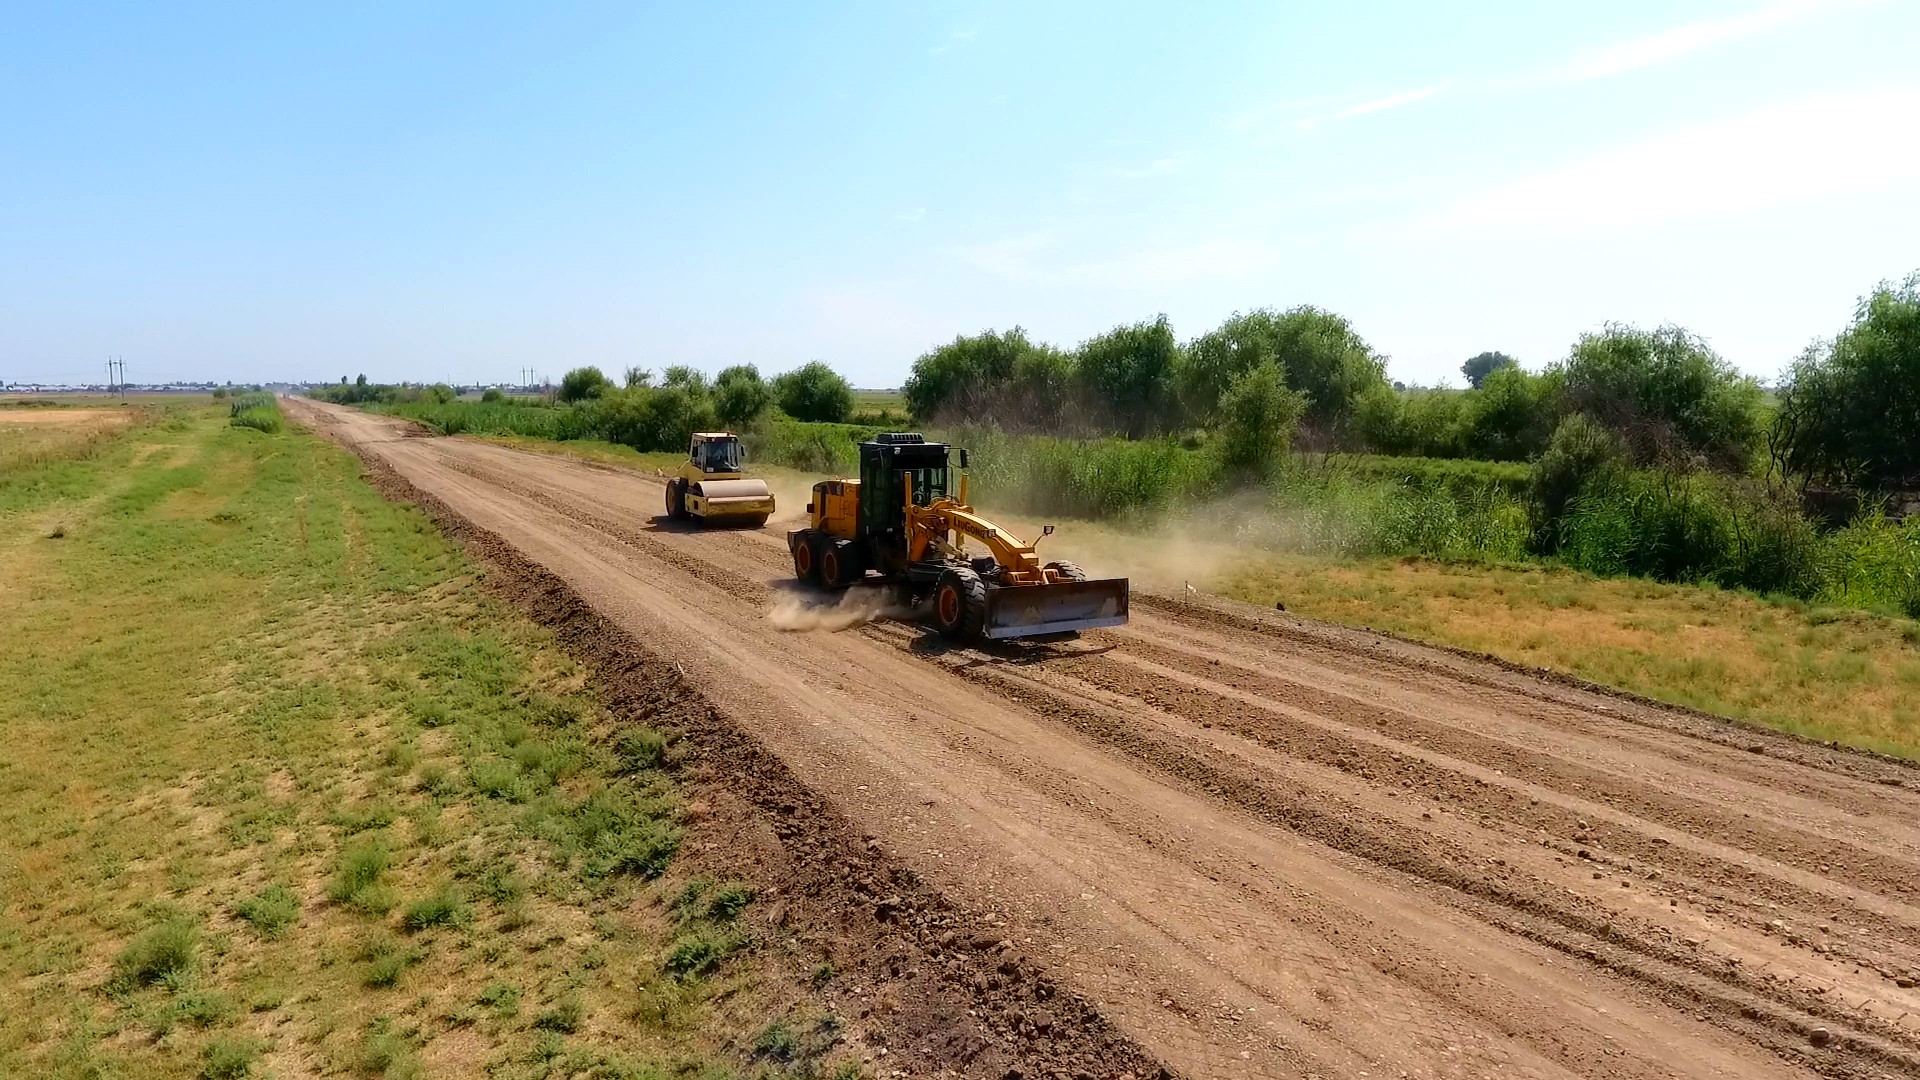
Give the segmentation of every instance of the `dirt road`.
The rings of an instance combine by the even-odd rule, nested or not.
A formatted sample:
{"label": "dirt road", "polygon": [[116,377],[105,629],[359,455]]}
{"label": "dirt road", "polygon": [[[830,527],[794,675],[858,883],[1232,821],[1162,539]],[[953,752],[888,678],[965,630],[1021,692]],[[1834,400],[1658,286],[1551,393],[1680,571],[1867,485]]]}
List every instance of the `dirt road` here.
{"label": "dirt road", "polygon": [[1136,594],[1132,624],[1066,644],[953,650],[893,621],[797,633],[783,529],[695,533],[660,523],[661,484],[641,475],[459,439],[409,437],[403,424],[349,410],[296,402],[294,414],[388,464],[414,486],[566,581],[607,619],[677,662],[720,708],[936,890],[1018,945],[1176,1073],[1196,1077],[1876,1077],[1920,1074],[1920,770],[1576,689],[1442,653],[1238,606]]}

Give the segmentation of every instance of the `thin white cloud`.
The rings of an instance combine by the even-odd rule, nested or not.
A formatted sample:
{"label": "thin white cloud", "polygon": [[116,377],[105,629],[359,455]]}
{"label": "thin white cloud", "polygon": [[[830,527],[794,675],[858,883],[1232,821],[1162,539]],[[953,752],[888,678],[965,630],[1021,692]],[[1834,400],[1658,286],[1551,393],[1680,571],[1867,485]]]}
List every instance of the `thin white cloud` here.
{"label": "thin white cloud", "polygon": [[1920,182],[1920,141],[1886,137],[1920,114],[1920,85],[1900,85],[1792,100],[1713,122],[1679,129],[1487,189],[1458,203],[1434,224],[1462,228],[1507,226],[1574,231],[1721,218]]}
{"label": "thin white cloud", "polygon": [[1665,63],[1729,42],[1771,32],[1815,16],[1862,7],[1879,0],[1781,0],[1736,14],[1684,23],[1649,35],[1577,53],[1558,73],[1561,78],[1578,81],[1606,78]]}
{"label": "thin white cloud", "polygon": [[911,223],[921,221],[926,217],[927,211],[926,207],[914,207],[894,213],[895,220],[904,223]]}
{"label": "thin white cloud", "polygon": [[1359,103],[1334,112],[1334,119],[1346,119],[1396,109],[1430,99],[1440,93],[1444,87],[1435,84]]}

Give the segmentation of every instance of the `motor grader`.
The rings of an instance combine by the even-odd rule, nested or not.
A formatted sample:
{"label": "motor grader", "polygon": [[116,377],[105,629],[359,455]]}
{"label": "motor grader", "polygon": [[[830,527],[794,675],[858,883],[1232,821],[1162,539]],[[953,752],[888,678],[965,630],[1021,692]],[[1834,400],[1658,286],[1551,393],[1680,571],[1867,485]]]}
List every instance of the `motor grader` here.
{"label": "motor grader", "polygon": [[[1070,561],[1042,561],[1033,544],[979,516],[967,502],[967,450],[927,441],[917,433],[881,434],[859,446],[860,477],[816,483],[808,506],[809,526],[787,534],[795,572],[800,581],[834,590],[877,584],[899,589],[905,602],[947,637],[967,642],[1065,634],[1126,623],[1130,585],[1125,578],[1091,580]],[[977,542],[984,551],[971,555],[968,542]],[[955,463],[959,470],[957,493],[952,489]],[[1048,524],[1039,539],[1054,533]]]}
{"label": "motor grader", "polygon": [[744,451],[736,434],[725,432],[696,432],[691,435],[689,454],[666,484],[666,516],[675,521],[695,520],[702,524],[735,524],[759,528],[775,510],[774,500],[764,481],[743,476]]}

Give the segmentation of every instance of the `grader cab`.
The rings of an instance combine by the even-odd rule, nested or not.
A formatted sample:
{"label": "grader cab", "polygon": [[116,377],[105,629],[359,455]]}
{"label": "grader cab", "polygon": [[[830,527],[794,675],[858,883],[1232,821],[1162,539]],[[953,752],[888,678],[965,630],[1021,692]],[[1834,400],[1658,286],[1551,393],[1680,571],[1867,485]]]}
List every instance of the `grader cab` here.
{"label": "grader cab", "polygon": [[911,433],[883,434],[860,446],[860,477],[816,483],[809,507],[809,525],[788,534],[796,574],[802,581],[836,590],[867,583],[894,587],[943,634],[964,641],[1058,635],[1127,622],[1129,586],[1125,578],[1091,580],[1070,561],[1042,561],[1035,545],[1054,531],[1050,525],[1031,543],[979,516],[967,502],[967,452]]}

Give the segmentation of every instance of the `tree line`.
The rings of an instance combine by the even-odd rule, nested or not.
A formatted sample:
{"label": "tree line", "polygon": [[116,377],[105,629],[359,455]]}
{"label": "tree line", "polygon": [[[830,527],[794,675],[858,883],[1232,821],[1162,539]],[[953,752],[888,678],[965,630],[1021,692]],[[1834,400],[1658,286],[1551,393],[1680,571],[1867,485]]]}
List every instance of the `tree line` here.
{"label": "tree line", "polygon": [[429,421],[449,433],[485,428],[567,439],[598,439],[646,450],[683,450],[692,431],[751,428],[776,410],[796,420],[842,423],[854,415],[854,397],[849,383],[825,364],[817,361],[766,380],[752,364],[732,365],[711,378],[686,364],[664,367],[657,380],[652,370],[628,366],[617,384],[595,365],[568,370],[552,393],[552,400],[513,398],[496,389],[485,390],[478,408],[508,411],[508,415],[478,416],[473,402],[457,402],[457,391],[445,384],[410,386],[370,383],[365,378],[312,388],[314,397],[339,403],[383,405]]}
{"label": "tree line", "polygon": [[920,356],[904,388],[908,407],[924,423],[982,424],[1033,433],[1176,437],[1213,443],[1231,464],[1256,472],[1273,470],[1288,449],[1343,449],[1407,455],[1525,461],[1540,459],[1566,424],[1569,443],[1598,427],[1621,460],[1633,465],[1743,472],[1764,461],[1797,480],[1875,490],[1920,484],[1920,272],[1897,284],[1883,284],[1861,302],[1851,322],[1834,338],[1811,346],[1790,366],[1772,398],[1695,334],[1674,325],[1649,329],[1617,324],[1581,336],[1563,357],[1532,373],[1500,352],[1484,352],[1463,363],[1466,391],[1407,389],[1389,381],[1385,361],[1342,316],[1312,306],[1234,314],[1213,330],[1182,343],[1164,317],[1114,329],[1067,350],[1033,340],[1021,329],[959,337]]}

